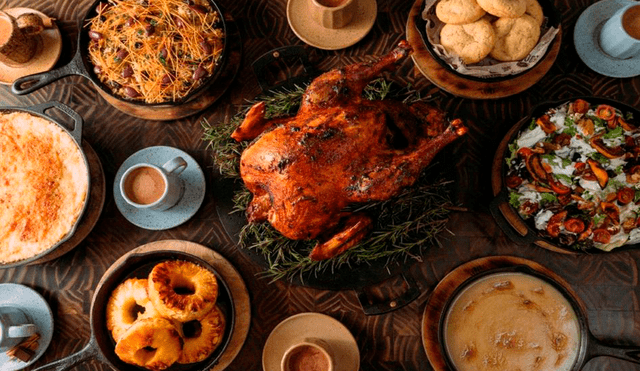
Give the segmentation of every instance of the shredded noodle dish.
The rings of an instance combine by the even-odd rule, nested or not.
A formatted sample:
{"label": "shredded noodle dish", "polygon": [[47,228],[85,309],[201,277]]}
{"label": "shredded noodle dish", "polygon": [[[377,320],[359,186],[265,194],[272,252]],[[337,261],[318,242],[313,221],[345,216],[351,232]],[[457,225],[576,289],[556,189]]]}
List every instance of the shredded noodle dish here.
{"label": "shredded noodle dish", "polygon": [[101,81],[110,88],[113,94],[131,100],[152,103],[172,102],[179,101],[203,84],[207,77],[212,75],[218,66],[224,45],[224,34],[221,24],[221,15],[205,0],[109,0],[98,5],[96,9],[98,15],[89,21],[89,55],[96,74]]}

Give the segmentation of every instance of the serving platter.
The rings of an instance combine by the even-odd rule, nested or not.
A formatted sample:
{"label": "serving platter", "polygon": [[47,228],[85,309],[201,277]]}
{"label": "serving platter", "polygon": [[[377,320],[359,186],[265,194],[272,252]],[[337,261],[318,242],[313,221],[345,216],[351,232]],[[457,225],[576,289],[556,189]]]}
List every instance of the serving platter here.
{"label": "serving platter", "polygon": [[424,6],[424,0],[416,0],[411,8],[406,25],[406,31],[407,39],[415,51],[411,56],[418,71],[439,88],[456,96],[473,99],[497,99],[511,96],[523,92],[541,80],[555,62],[560,50],[562,37],[562,27],[559,25],[557,34],[544,57],[538,64],[525,72],[512,78],[496,81],[482,81],[464,77],[443,66],[429,51],[424,41],[420,27],[422,23],[421,16]]}

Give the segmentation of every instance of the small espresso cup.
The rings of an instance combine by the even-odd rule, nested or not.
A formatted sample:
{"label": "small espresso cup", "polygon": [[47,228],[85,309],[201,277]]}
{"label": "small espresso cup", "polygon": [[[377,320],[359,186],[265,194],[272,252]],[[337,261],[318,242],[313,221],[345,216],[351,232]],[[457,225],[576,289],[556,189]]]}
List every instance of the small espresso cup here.
{"label": "small espresso cup", "polygon": [[293,345],[285,351],[281,363],[281,371],[334,371],[334,361],[331,347],[327,342],[322,339],[314,338],[308,338]]}
{"label": "small espresso cup", "polygon": [[120,184],[120,191],[125,201],[136,208],[163,211],[172,207],[179,201],[183,194],[184,186],[182,179],[178,176],[187,168],[187,163],[182,157],[178,156],[170,160],[160,167],[147,163],[140,163],[132,166],[126,170],[121,179]]}
{"label": "small espresso cup", "polygon": [[351,22],[357,10],[357,0],[308,0],[310,3],[313,19],[324,28],[335,29],[343,28]]}
{"label": "small espresso cup", "polygon": [[600,45],[603,51],[612,57],[620,59],[625,59],[640,55],[640,3],[635,2],[627,5],[618,10],[611,18],[607,20],[603,26],[599,36]]}
{"label": "small espresso cup", "polygon": [[4,352],[19,344],[27,338],[36,333],[37,329],[36,325],[32,323],[24,311],[16,307],[10,306],[0,306],[0,352]]}
{"label": "small espresso cup", "polygon": [[0,11],[0,62],[13,66],[23,64],[29,61],[35,54],[38,42],[36,36],[44,30],[44,23],[41,17],[34,13],[25,13],[15,18],[5,12]]}

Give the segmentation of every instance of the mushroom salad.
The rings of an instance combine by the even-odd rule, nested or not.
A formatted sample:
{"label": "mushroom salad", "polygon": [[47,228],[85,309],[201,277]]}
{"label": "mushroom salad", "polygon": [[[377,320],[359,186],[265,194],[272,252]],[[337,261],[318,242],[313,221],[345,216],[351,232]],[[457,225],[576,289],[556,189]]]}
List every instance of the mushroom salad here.
{"label": "mushroom salad", "polygon": [[506,174],[504,180],[509,192],[509,203],[541,236],[582,251],[595,248],[607,251],[626,244],[640,243],[640,130],[632,112],[624,112],[614,106],[603,104],[595,105],[581,99],[577,99],[548,110],[541,117],[536,117],[509,143]]}

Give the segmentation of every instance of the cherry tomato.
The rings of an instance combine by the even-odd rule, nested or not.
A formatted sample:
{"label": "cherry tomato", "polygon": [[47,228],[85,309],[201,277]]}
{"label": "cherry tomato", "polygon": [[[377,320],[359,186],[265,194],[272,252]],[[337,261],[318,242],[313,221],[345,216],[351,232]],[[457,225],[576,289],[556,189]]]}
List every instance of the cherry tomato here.
{"label": "cherry tomato", "polygon": [[578,99],[572,103],[572,107],[574,112],[579,113],[585,113],[588,111],[589,107],[589,103],[584,100],[580,99]]}
{"label": "cherry tomato", "polygon": [[605,229],[597,229],[593,231],[593,239],[595,242],[604,243],[609,243],[611,238],[611,234]]}
{"label": "cherry tomato", "polygon": [[602,104],[597,107],[595,112],[598,117],[602,119],[607,121],[615,119],[615,110],[612,106]]}
{"label": "cherry tomato", "polygon": [[617,193],[617,199],[620,204],[626,204],[633,201],[635,197],[635,191],[633,188],[629,187],[624,187],[620,189],[619,189]]}
{"label": "cherry tomato", "polygon": [[580,233],[584,231],[585,229],[585,222],[578,218],[569,218],[564,222],[564,226],[567,231],[574,233]]}

